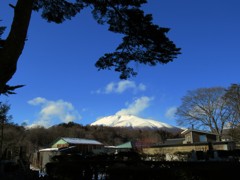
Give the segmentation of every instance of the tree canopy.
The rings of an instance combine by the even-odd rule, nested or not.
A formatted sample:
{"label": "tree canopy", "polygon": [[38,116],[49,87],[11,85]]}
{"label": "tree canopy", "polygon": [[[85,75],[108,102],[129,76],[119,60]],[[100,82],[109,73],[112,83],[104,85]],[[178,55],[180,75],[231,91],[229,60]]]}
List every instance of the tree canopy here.
{"label": "tree canopy", "polygon": [[[38,11],[44,19],[45,19],[49,22],[61,23],[72,18],[86,8],[91,8],[94,19],[101,25],[108,25],[108,29],[109,31],[123,35],[122,41],[116,48],[114,52],[106,53],[98,59],[95,65],[99,70],[106,69],[113,69],[120,73],[120,79],[126,79],[137,74],[133,67],[130,64],[134,62],[147,65],[154,66],[158,64],[165,64],[175,59],[180,52],[180,50],[166,35],[169,29],[153,24],[151,14],[145,14],[141,7],[148,0],[127,0],[123,1],[115,0],[73,0],[69,1],[65,0],[17,0],[16,5],[10,5],[14,10],[14,16],[9,34],[6,39],[1,40],[0,49],[0,94],[4,93],[7,94],[10,86],[13,90],[20,86],[11,86],[7,85],[8,81],[12,78],[16,71],[17,67],[17,63],[24,48],[27,33],[32,11]],[[4,32],[4,26],[0,30],[0,35]]]}

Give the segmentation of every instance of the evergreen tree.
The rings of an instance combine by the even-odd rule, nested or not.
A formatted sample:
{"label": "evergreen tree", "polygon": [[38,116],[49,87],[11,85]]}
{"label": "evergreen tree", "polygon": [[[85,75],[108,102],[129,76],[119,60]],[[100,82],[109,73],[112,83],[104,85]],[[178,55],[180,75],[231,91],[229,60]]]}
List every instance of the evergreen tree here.
{"label": "evergreen tree", "polygon": [[88,8],[92,9],[92,15],[99,25],[107,25],[109,31],[123,35],[122,42],[116,48],[114,52],[104,54],[104,55],[97,60],[96,66],[99,70],[104,69],[113,69],[120,73],[120,79],[126,79],[137,74],[133,67],[131,66],[131,62],[154,66],[158,64],[165,64],[171,61],[180,54],[180,50],[166,35],[169,30],[169,28],[160,27],[152,23],[152,14],[145,14],[141,7],[141,5],[148,2],[145,0],[126,0],[122,1],[114,0],[74,0],[70,1],[64,0],[17,0],[15,5],[9,5],[14,11],[14,15],[10,31],[6,39],[2,41],[0,56],[0,94],[8,92],[9,87],[15,87],[7,85],[8,81],[12,78],[16,71],[18,59],[19,59],[24,48],[32,11],[38,11],[44,19],[45,19],[49,22],[61,23],[72,18],[73,17],[84,9]]}

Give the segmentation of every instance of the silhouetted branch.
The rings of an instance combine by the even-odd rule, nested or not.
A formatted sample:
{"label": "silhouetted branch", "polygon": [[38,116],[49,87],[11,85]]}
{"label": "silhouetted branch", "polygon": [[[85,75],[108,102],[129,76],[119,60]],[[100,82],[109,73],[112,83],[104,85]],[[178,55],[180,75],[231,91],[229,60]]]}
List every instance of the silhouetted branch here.
{"label": "silhouetted branch", "polygon": [[15,6],[11,4],[8,5],[13,8],[14,10],[15,8]]}
{"label": "silhouetted branch", "polygon": [[0,91],[0,94],[3,94],[7,96],[12,94],[16,94],[14,91],[19,88],[26,86],[24,85],[19,85],[13,86],[5,85],[5,86],[2,91],[1,93]]}

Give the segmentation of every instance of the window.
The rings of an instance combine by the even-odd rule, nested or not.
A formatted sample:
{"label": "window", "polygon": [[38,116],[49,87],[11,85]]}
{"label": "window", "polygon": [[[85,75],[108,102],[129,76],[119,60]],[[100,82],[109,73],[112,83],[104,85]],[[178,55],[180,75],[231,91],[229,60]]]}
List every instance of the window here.
{"label": "window", "polygon": [[200,135],[199,138],[200,142],[207,142],[207,138],[206,135]]}

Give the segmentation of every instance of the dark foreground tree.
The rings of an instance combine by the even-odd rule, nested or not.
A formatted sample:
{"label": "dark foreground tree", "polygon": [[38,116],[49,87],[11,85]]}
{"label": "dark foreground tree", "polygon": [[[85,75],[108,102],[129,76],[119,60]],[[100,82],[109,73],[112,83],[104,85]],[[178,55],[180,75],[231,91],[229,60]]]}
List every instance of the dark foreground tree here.
{"label": "dark foreground tree", "polygon": [[122,1],[116,0],[65,0],[17,0],[15,5],[10,5],[9,10],[14,10],[14,16],[9,34],[6,39],[1,41],[0,50],[0,94],[8,92],[8,88],[7,83],[12,77],[16,71],[18,60],[24,48],[26,38],[32,11],[39,11],[44,19],[45,19],[49,22],[61,23],[67,19],[70,19],[86,8],[91,8],[94,19],[100,24],[107,24],[109,31],[123,35],[122,41],[113,53],[107,53],[98,59],[95,66],[99,69],[111,69],[111,68],[120,73],[120,79],[126,79],[137,74],[134,69],[130,66],[130,62],[134,62],[153,66],[160,63],[165,64],[173,60],[180,53],[180,49],[176,47],[174,43],[166,37],[166,33],[170,30],[167,28],[163,28],[153,24],[151,14],[144,14],[144,11],[140,9],[142,4],[147,3],[147,0],[126,0]]}
{"label": "dark foreground tree", "polygon": [[215,87],[211,88],[202,88],[191,91],[188,91],[186,95],[182,99],[182,104],[178,108],[176,113],[178,125],[186,125],[190,126],[194,125],[198,129],[207,129],[214,133],[218,134],[221,137],[223,130],[232,120],[232,113],[224,97],[225,89],[221,87]]}
{"label": "dark foreground tree", "polygon": [[4,130],[5,124],[9,122],[12,118],[9,114],[8,116],[8,113],[10,109],[10,105],[9,105],[6,103],[4,103],[0,102],[0,129],[1,133],[0,144],[0,160],[2,157],[3,148],[4,134]]}

